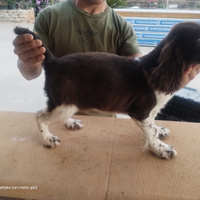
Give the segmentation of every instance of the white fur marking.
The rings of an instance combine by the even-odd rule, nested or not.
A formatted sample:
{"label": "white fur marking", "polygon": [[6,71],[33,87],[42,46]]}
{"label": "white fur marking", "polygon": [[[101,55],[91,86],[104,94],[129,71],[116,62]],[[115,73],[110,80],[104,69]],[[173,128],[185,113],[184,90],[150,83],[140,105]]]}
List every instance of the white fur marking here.
{"label": "white fur marking", "polygon": [[83,126],[82,121],[81,120],[71,119],[73,118],[70,118],[66,119],[64,123],[67,128],[72,130],[76,130],[82,128]]}
{"label": "white fur marking", "polygon": [[46,111],[48,110],[42,110],[38,112],[36,116],[39,130],[40,131],[44,146],[48,148],[55,147],[59,145],[60,143],[60,141],[57,136],[55,136],[49,132],[48,125],[49,124],[52,122],[54,122],[66,119],[66,118],[69,119],[74,113],[78,111],[78,108],[75,106],[62,106],[64,105],[57,107],[51,112]]}

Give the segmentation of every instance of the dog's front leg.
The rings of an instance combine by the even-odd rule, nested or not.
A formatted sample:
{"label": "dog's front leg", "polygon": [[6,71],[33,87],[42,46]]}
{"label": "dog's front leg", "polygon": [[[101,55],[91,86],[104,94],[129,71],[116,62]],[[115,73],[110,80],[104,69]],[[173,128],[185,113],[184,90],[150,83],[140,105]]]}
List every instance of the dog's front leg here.
{"label": "dog's front leg", "polygon": [[160,132],[159,127],[156,126],[154,122],[154,119],[150,117],[149,117],[144,120],[137,123],[139,124],[139,125],[143,131],[144,135],[144,138],[146,142],[146,146],[145,147],[150,149],[151,150],[160,158],[166,159],[170,159],[177,155],[177,153],[174,149],[174,148],[169,145],[162,142],[159,138],[159,134]]}

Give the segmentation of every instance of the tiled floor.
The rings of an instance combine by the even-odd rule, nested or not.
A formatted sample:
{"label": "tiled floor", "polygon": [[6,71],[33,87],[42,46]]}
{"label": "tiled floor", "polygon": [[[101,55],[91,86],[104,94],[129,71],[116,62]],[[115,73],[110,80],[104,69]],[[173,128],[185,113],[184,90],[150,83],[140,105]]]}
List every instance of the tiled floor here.
{"label": "tiled floor", "polygon": [[[43,90],[44,78],[44,73],[38,78],[34,80],[30,81],[25,80],[22,76],[18,70],[17,65],[17,56],[13,52],[13,47],[12,42],[15,36],[13,32],[13,28],[19,24],[15,23],[4,23],[0,22],[0,61],[1,65],[0,72],[0,111],[8,111],[31,112],[35,112],[40,109],[45,107],[46,101]],[[200,76],[194,80],[188,86],[200,89]],[[143,54],[147,53],[153,49],[153,47],[140,47]],[[32,29],[33,28],[33,24],[28,23],[21,24],[19,25],[25,27]],[[123,114],[118,116],[123,117]]]}

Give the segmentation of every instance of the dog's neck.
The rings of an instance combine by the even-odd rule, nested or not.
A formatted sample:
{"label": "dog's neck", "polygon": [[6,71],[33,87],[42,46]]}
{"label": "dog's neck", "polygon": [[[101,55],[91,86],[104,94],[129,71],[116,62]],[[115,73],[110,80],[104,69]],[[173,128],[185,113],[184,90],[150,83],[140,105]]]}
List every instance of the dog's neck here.
{"label": "dog's neck", "polygon": [[141,57],[135,58],[135,60],[136,60],[143,66],[146,71],[148,71],[153,68],[158,66],[158,60],[162,49],[165,43],[165,42],[164,38],[151,52],[146,55],[145,55]]}

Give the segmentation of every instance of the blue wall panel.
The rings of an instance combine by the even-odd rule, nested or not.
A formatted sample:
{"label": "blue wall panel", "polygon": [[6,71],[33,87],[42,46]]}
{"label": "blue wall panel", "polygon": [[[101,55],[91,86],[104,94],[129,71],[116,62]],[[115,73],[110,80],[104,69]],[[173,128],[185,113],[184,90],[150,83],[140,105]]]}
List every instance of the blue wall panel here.
{"label": "blue wall panel", "polygon": [[169,25],[168,27],[164,26],[147,26],[149,25],[143,26],[133,25],[133,27],[136,32],[140,31],[149,32],[164,32],[168,33],[170,31],[171,27]]}
{"label": "blue wall panel", "polygon": [[199,23],[200,23],[200,20],[198,19],[179,19],[163,18],[165,19],[159,18],[153,18],[151,19],[147,18],[143,18],[125,17],[125,18],[133,27],[136,33],[139,45],[148,46],[156,46],[168,33],[174,24],[186,21],[195,21]]}
{"label": "blue wall panel", "polygon": [[157,46],[158,44],[161,40],[151,40],[137,39],[139,45],[146,46]]}
{"label": "blue wall panel", "polygon": [[145,39],[143,38],[148,39],[158,39],[162,40],[167,34],[166,32],[166,34],[162,34],[148,33],[144,33],[136,32],[137,37],[138,39],[141,38]]}
{"label": "blue wall panel", "polygon": [[148,25],[173,25],[180,22],[183,22],[183,20],[163,20],[159,19],[161,20],[157,20],[141,19],[136,19],[126,18],[127,21],[132,24]]}
{"label": "blue wall panel", "polygon": [[[141,19],[137,18],[139,19],[135,18],[125,18],[129,23],[133,24],[148,25],[168,25],[173,26],[174,24],[182,22],[187,21],[187,19],[178,19],[180,20],[174,19],[161,19],[163,18],[157,19]],[[200,23],[200,20],[198,19],[194,19],[195,22],[196,20],[196,22]],[[192,20],[191,20],[189,21],[194,21]]]}

